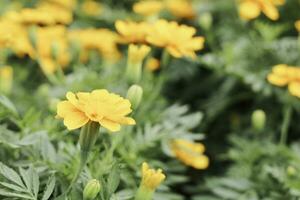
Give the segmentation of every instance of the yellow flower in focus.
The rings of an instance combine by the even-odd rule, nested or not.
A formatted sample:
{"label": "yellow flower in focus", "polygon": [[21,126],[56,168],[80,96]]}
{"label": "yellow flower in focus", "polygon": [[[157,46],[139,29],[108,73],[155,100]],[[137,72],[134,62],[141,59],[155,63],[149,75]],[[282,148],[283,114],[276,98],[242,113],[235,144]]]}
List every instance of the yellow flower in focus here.
{"label": "yellow flower in focus", "polygon": [[295,26],[299,33],[300,31],[300,20],[298,20],[297,22],[296,20]]}
{"label": "yellow flower in focus", "polygon": [[172,149],[177,159],[178,159],[187,165],[197,169],[205,169],[207,168],[209,164],[209,160],[207,156],[203,155],[205,148],[203,144],[201,143],[196,143],[181,139],[177,139],[172,142]]}
{"label": "yellow flower in focus", "polygon": [[242,18],[248,20],[254,19],[258,17],[261,13],[262,12],[269,18],[272,20],[277,20],[279,17],[279,13],[277,7],[278,6],[283,5],[285,2],[285,0],[238,0],[240,1],[239,6],[239,13]]}
{"label": "yellow flower in focus", "polygon": [[195,51],[199,50],[203,48],[205,39],[202,37],[193,37],[196,32],[195,28],[184,25],[179,25],[176,21],[169,22],[165,20],[159,20],[154,23],[152,28],[147,37],[147,41],[151,44],[159,47],[163,47],[173,56],[177,58],[184,57],[184,56],[194,58],[196,57]]}
{"label": "yellow flower in focus", "polygon": [[5,67],[0,67],[0,91],[7,94],[8,93],[11,91],[13,82],[13,68],[9,66],[3,66]]}
{"label": "yellow flower in focus", "polygon": [[152,191],[153,190],[155,190],[166,177],[162,172],[162,170],[160,169],[156,170],[149,168],[149,166],[145,161],[142,165],[142,177],[141,186],[142,186]]}
{"label": "yellow flower in focus", "polygon": [[159,69],[160,67],[160,61],[157,59],[152,57],[148,59],[146,63],[146,69],[150,70],[151,71],[155,71]]}
{"label": "yellow flower in focus", "polygon": [[299,98],[300,98],[300,69],[299,67],[289,66],[284,64],[280,64],[273,67],[272,71],[267,77],[268,82],[274,85],[281,87],[288,86],[288,89],[291,95],[295,96]]}
{"label": "yellow flower in focus", "polygon": [[139,22],[127,21],[117,20],[115,24],[115,27],[117,31],[120,35],[121,36],[120,39],[122,43],[145,43],[146,41],[146,37],[150,29],[150,25],[146,22]]}
{"label": "yellow flower in focus", "polygon": [[100,14],[101,14],[102,9],[102,5],[99,3],[93,0],[86,0],[82,3],[81,8],[85,14],[92,16],[96,16]]}
{"label": "yellow flower in focus", "polygon": [[135,120],[131,118],[125,116],[132,112],[131,107],[129,100],[123,98],[118,95],[111,93],[104,89],[96,90],[89,93],[85,92],[79,92],[75,94],[69,91],[66,95],[67,100],[59,102],[57,106],[57,117],[64,119],[64,123],[66,127],[70,130],[76,129],[81,127],[90,121],[97,122],[102,126],[112,132],[120,131],[121,125],[135,125]]}
{"label": "yellow flower in focus", "polygon": [[175,17],[182,18],[194,18],[196,14],[190,1],[188,0],[167,0],[166,3],[166,7]]}
{"label": "yellow flower in focus", "polygon": [[141,15],[148,16],[155,15],[157,14],[163,9],[164,5],[162,1],[154,0],[147,0],[139,2],[138,2],[133,5],[133,11]]}
{"label": "yellow flower in focus", "polygon": [[129,45],[128,54],[128,63],[133,64],[133,65],[136,64],[142,63],[145,57],[147,56],[151,49],[149,46],[145,45],[138,46],[136,45],[131,44]]}

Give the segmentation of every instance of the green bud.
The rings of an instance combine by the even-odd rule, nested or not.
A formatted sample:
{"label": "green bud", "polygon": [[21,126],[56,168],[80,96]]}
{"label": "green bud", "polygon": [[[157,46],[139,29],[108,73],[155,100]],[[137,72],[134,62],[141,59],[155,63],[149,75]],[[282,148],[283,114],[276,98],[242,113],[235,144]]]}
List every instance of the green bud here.
{"label": "green bud", "polygon": [[296,173],[296,169],[292,166],[288,166],[287,169],[287,174],[290,176],[294,176]]}
{"label": "green bud", "polygon": [[83,193],[83,199],[86,200],[93,200],[98,194],[101,188],[99,181],[95,179],[93,179],[89,181],[85,187]]}
{"label": "green bud", "polygon": [[262,110],[255,110],[252,115],[252,126],[255,130],[260,131],[262,131],[264,129],[266,121],[266,115],[264,111]]}
{"label": "green bud", "polygon": [[99,123],[98,123],[91,121],[90,121],[83,127],[82,127],[80,135],[79,142],[81,147],[81,151],[86,153],[90,151],[95,143],[99,132],[99,127],[100,127]]}
{"label": "green bud", "polygon": [[58,57],[59,53],[59,46],[57,42],[55,42],[51,44],[51,52],[52,58],[56,61]]}
{"label": "green bud", "polygon": [[213,20],[213,18],[211,14],[212,13],[206,12],[199,16],[198,22],[201,27],[205,30],[209,30],[211,28]]}
{"label": "green bud", "polygon": [[127,98],[131,103],[133,108],[136,109],[139,105],[142,99],[143,93],[143,89],[138,85],[132,85],[128,90],[127,94]]}

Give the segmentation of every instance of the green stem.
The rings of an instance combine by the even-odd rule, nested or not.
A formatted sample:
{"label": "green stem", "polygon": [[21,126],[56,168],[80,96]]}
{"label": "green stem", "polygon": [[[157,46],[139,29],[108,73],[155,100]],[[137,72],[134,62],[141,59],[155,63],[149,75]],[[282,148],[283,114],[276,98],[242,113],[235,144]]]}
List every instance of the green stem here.
{"label": "green stem", "polygon": [[162,62],[162,68],[166,68],[168,65],[170,61],[170,55],[167,50],[168,49],[164,49],[162,55],[162,60],[161,58]]}
{"label": "green stem", "polygon": [[74,185],[77,181],[80,176],[80,175],[84,168],[87,162],[88,154],[90,152],[85,151],[81,151],[80,164],[73,179],[72,180],[67,190],[66,189],[66,194],[68,194],[71,190]]}
{"label": "green stem", "polygon": [[152,200],[154,192],[155,191],[149,190],[151,189],[145,188],[145,187],[141,185],[138,189],[135,195],[135,196],[134,200]]}
{"label": "green stem", "polygon": [[289,106],[285,107],[283,114],[283,122],[281,127],[280,144],[281,145],[285,145],[287,141],[288,131],[289,126],[290,124],[292,113],[292,108],[289,104]]}

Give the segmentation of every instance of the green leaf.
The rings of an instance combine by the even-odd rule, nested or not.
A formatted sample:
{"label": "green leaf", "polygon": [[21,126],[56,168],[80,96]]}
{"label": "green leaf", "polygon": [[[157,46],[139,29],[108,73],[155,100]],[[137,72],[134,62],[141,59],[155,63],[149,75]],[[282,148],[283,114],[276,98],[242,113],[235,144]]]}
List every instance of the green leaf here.
{"label": "green leaf", "polygon": [[29,169],[29,173],[32,178],[33,193],[36,198],[37,198],[39,190],[39,184],[40,186],[39,178],[38,174],[35,169],[31,166]]}
{"label": "green leaf", "polygon": [[113,165],[115,166],[113,167],[111,173],[109,175],[107,183],[108,192],[108,196],[111,196],[116,190],[120,182],[120,176],[119,167],[117,165]]}
{"label": "green leaf", "polygon": [[27,190],[17,185],[9,183],[4,182],[0,182],[0,186],[1,185],[9,189],[20,192],[27,192]]}
{"label": "green leaf", "polygon": [[19,175],[12,169],[8,167],[2,163],[0,163],[0,172],[4,177],[13,182],[17,184],[22,187],[25,187]]}
{"label": "green leaf", "polygon": [[6,96],[2,95],[0,95],[0,104],[8,110],[13,114],[16,116],[18,116],[18,114],[17,110],[14,105]]}
{"label": "green leaf", "polygon": [[26,194],[22,194],[14,193],[1,189],[0,190],[0,195],[4,196],[13,197],[20,197],[18,198],[28,199],[35,200],[33,197]]}
{"label": "green leaf", "polygon": [[56,180],[54,175],[53,175],[48,179],[47,183],[46,188],[43,195],[42,200],[48,200],[51,195],[53,191],[55,186]]}

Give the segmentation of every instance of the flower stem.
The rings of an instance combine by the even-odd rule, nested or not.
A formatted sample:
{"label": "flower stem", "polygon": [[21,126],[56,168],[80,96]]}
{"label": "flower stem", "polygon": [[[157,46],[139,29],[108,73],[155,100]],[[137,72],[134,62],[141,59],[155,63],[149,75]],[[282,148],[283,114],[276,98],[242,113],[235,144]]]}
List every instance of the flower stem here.
{"label": "flower stem", "polygon": [[148,189],[143,186],[140,186],[137,191],[135,195],[135,196],[134,200],[152,200],[154,191]]}
{"label": "flower stem", "polygon": [[281,128],[280,145],[285,145],[287,141],[288,131],[289,126],[290,124],[292,113],[292,108],[289,104],[287,107],[286,106],[283,112],[283,122]]}
{"label": "flower stem", "polygon": [[168,65],[170,61],[170,55],[166,49],[164,49],[162,55],[162,60],[161,58],[162,62],[162,68],[166,68]]}

